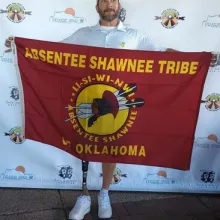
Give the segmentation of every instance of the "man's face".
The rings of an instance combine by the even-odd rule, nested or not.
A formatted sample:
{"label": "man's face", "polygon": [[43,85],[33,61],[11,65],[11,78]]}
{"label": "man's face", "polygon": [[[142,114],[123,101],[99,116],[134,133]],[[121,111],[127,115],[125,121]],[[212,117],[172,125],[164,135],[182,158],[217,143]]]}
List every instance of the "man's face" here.
{"label": "man's face", "polygon": [[99,0],[99,1],[96,7],[97,11],[99,14],[101,19],[105,20],[110,22],[118,18],[118,16],[120,12],[120,7],[119,0]]}

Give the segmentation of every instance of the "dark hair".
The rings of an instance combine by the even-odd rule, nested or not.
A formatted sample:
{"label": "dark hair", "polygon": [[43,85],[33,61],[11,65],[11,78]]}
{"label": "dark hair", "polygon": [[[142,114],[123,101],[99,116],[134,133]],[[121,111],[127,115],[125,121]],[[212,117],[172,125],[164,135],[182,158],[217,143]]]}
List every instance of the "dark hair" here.
{"label": "dark hair", "polygon": [[[97,6],[99,4],[99,0],[97,0]],[[118,1],[119,3],[119,0]]]}

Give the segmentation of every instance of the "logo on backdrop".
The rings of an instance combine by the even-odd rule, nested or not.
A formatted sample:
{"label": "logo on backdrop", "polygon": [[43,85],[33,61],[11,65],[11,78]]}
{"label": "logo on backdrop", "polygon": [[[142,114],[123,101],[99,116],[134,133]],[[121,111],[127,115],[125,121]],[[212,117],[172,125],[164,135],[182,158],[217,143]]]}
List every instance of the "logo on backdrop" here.
{"label": "logo on backdrop", "polygon": [[200,189],[219,189],[219,184],[216,184],[215,181],[216,175],[215,171],[211,170],[200,170],[200,181],[197,181],[196,186],[197,187]]}
{"label": "logo on backdrop", "polygon": [[213,93],[209,95],[204,99],[206,100],[202,100],[201,103],[205,105],[205,108],[209,111],[213,111],[211,112],[218,111],[220,110],[220,94],[214,93]]}
{"label": "logo on backdrop", "polygon": [[19,180],[31,180],[35,179],[35,175],[28,173],[26,173],[25,168],[22,166],[18,166],[14,169],[6,169],[5,172],[0,175],[1,180],[2,179]]}
{"label": "logo on backdrop", "polygon": [[11,49],[5,48],[6,49],[2,52],[0,53],[3,55],[0,55],[0,61],[10,63],[14,62],[13,61],[12,56]]}
{"label": "logo on backdrop", "polygon": [[177,182],[177,180],[173,178],[169,178],[167,172],[163,170],[160,170],[156,173],[148,173],[144,179],[144,181],[145,183],[154,185],[161,184],[168,184],[168,185],[172,184],[176,184]]}
{"label": "logo on backdrop", "polygon": [[220,66],[220,54],[215,54],[212,59],[212,62],[210,66],[213,67]]}
{"label": "logo on backdrop", "polygon": [[71,178],[73,174],[73,168],[69,166],[63,166],[60,168],[59,175],[60,177],[64,179],[71,179]]}
{"label": "logo on backdrop", "polygon": [[196,147],[203,148],[220,148],[220,141],[217,135],[213,134],[212,134],[207,137],[199,137],[195,139],[194,144]]}
{"label": "logo on backdrop", "polygon": [[22,127],[16,127],[12,128],[9,132],[5,132],[5,136],[8,136],[13,143],[17,144],[21,144],[25,141],[23,132],[21,128]]}
{"label": "logo on backdrop", "polygon": [[82,17],[76,16],[76,11],[72,8],[68,8],[63,11],[55,11],[53,15],[48,19],[52,22],[68,24],[76,23],[77,24],[83,24],[87,22],[85,17]]}
{"label": "logo on backdrop", "polygon": [[178,11],[174,9],[168,9],[162,12],[161,16],[155,16],[155,20],[160,20],[163,27],[168,28],[166,29],[170,29],[176,27],[179,23],[179,21],[184,21],[185,19],[185,17],[181,17]]}
{"label": "logo on backdrop", "polygon": [[126,9],[125,8],[121,8],[120,12],[118,18],[119,16],[119,19],[123,22],[125,22],[126,18]]}
{"label": "logo on backdrop", "polygon": [[[127,178],[127,174],[123,174],[121,170],[120,169],[116,167],[116,169],[114,171],[111,183],[111,184],[115,185],[113,184],[119,184],[117,183],[121,182],[122,177],[123,178]],[[104,174],[100,173],[100,177],[103,177],[103,175]]]}
{"label": "logo on backdrop", "polygon": [[31,15],[32,12],[30,11],[26,11],[24,7],[21,4],[17,3],[13,3],[9,5],[8,5],[6,9],[7,10],[0,9],[0,13],[6,14],[8,19],[12,22],[15,23],[20,23],[25,19],[26,15]]}
{"label": "logo on backdrop", "polygon": [[55,184],[62,184],[66,185],[67,184],[74,185],[76,183],[76,179],[73,173],[73,168],[71,166],[67,165],[63,165],[58,167],[58,173],[59,179],[56,179],[54,180]]}
{"label": "logo on backdrop", "polygon": [[220,28],[220,14],[217,14],[213,15],[209,15],[208,14],[207,19],[202,22],[202,26],[206,27],[215,28]]}
{"label": "logo on backdrop", "polygon": [[202,181],[206,183],[213,183],[215,179],[215,172],[213,171],[204,171],[201,176],[201,181]]}
{"label": "logo on backdrop", "polygon": [[10,99],[6,101],[6,104],[11,107],[13,107],[20,106],[19,93],[19,92],[18,88],[14,86],[10,86],[9,89],[10,89],[9,94]]}
{"label": "logo on backdrop", "polygon": [[125,23],[127,17],[127,13],[126,9],[122,7],[119,14],[118,18],[119,18],[122,23],[123,21],[124,26],[128,27],[131,25],[129,23]]}

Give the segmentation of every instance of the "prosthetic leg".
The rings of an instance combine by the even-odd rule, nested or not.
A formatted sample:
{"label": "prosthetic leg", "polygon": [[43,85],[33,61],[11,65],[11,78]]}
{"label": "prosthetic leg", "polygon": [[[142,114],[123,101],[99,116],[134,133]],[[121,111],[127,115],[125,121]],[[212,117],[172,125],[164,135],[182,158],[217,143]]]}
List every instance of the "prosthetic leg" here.
{"label": "prosthetic leg", "polygon": [[[82,192],[81,196],[76,200],[80,202],[79,203],[77,206],[76,203],[74,207],[69,214],[69,220],[82,220],[84,218],[85,214],[87,214],[90,210],[91,203],[87,201],[88,203],[78,200],[79,199],[83,199],[85,195],[86,196],[89,196],[89,193],[87,187],[87,175],[89,162],[82,160],[82,171],[83,175],[82,182]],[[79,206],[83,205],[82,206],[82,207]]]}
{"label": "prosthetic leg", "polygon": [[83,175],[82,182],[82,187],[83,195],[89,196],[89,194],[87,186],[87,175],[89,163],[88,161],[82,161],[82,170],[83,174],[81,175]]}

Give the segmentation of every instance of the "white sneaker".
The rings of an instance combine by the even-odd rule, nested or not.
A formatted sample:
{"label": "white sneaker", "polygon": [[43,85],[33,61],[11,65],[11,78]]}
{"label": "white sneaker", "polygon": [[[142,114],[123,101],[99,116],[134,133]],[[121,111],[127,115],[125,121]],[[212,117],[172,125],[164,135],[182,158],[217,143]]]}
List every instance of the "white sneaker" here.
{"label": "white sneaker", "polygon": [[98,217],[102,219],[109,218],[111,218],[112,214],[112,208],[110,202],[110,200],[108,194],[99,194],[98,197]]}
{"label": "white sneaker", "polygon": [[91,198],[90,196],[86,196],[82,195],[83,196],[78,197],[74,207],[73,208],[69,214],[69,220],[82,220],[86,214],[90,212],[91,206]]}

